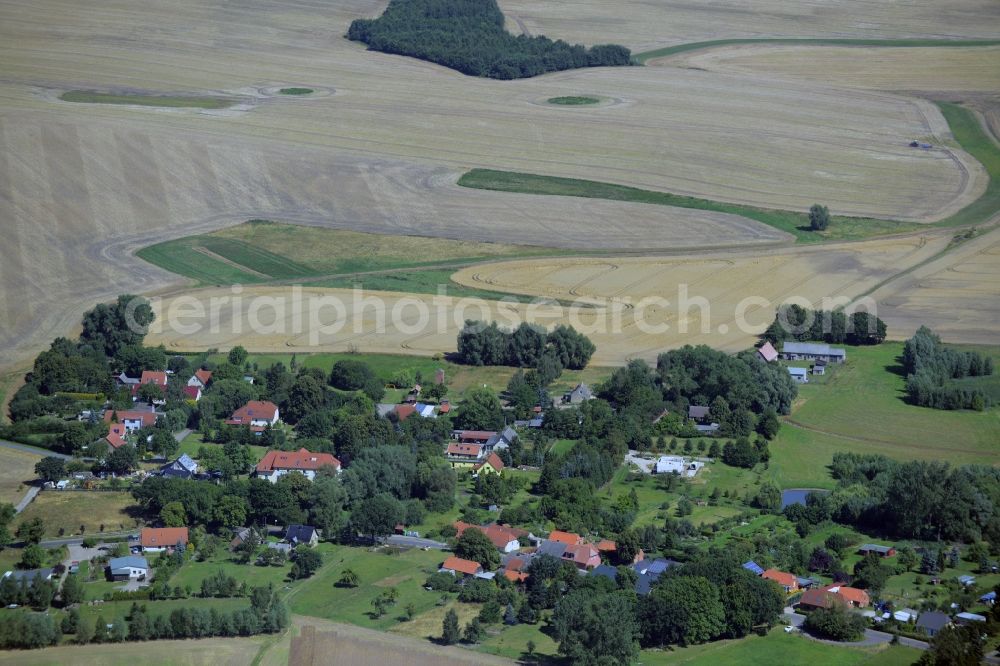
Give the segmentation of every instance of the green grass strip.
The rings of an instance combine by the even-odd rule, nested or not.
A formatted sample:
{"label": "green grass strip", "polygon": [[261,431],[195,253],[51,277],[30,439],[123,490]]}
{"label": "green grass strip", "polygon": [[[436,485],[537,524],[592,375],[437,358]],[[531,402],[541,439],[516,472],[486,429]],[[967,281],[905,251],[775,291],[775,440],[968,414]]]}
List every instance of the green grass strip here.
{"label": "green grass strip", "polygon": [[944,102],[935,102],[949,126],[953,135],[962,148],[982,164],[990,178],[986,191],[978,199],[949,217],[934,224],[933,226],[952,227],[981,224],[1000,210],[1000,148],[985,132],[978,118],[972,111],[957,104]]}
{"label": "green grass strip", "polygon": [[61,94],[59,99],[69,102],[149,106],[153,107],[182,108],[219,109],[227,108],[236,104],[235,100],[215,97],[177,96],[166,96],[135,94],[117,94],[80,90],[73,90]]}
{"label": "green grass strip", "polygon": [[815,243],[833,240],[852,240],[913,230],[927,225],[871,218],[833,216],[827,230],[821,233],[810,230],[807,213],[728,203],[596,181],[485,169],[473,169],[459,178],[458,185],[471,188],[520,193],[605,199],[712,211],[737,215],[758,221],[791,234],[801,243]]}
{"label": "green grass strip", "polygon": [[280,94],[287,95],[306,95],[310,94],[314,92],[314,90],[310,88],[298,87],[289,87],[287,88],[281,88],[279,91]]}
{"label": "green grass strip", "polygon": [[959,40],[937,39],[897,39],[893,40],[859,39],[788,38],[738,38],[734,39],[715,40],[682,44],[633,54],[633,61],[643,64],[652,59],[673,55],[680,53],[723,46],[749,44],[795,44],[825,46],[855,46],[896,48],[953,47],[975,47],[1000,45],[1000,40]]}
{"label": "green grass strip", "polygon": [[588,96],[564,96],[560,97],[554,97],[547,100],[549,104],[560,105],[586,105],[597,104],[601,101],[597,98]]}

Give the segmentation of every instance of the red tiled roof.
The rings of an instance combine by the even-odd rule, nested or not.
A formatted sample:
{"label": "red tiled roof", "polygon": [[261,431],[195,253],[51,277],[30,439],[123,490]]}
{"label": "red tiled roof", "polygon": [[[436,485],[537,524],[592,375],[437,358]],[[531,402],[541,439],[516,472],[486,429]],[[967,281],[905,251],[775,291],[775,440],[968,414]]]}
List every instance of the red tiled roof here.
{"label": "red tiled roof", "polygon": [[477,562],[467,560],[454,556],[450,556],[443,563],[442,568],[458,572],[469,575],[473,575],[482,571],[481,565]]}
{"label": "red tiled roof", "polygon": [[567,545],[562,558],[571,559],[577,564],[582,565],[588,565],[595,558],[599,555],[598,551],[594,548],[592,544],[586,543],[582,543],[574,545]]}
{"label": "red tiled roof", "polygon": [[772,580],[785,587],[797,587],[797,580],[794,574],[779,571],[773,568],[765,570],[761,577],[767,579]]}
{"label": "red tiled roof", "polygon": [[503,470],[505,466],[501,458],[495,453],[491,452],[484,462],[478,464],[473,467],[473,471],[478,471],[487,464],[491,465],[495,471],[499,472]]}
{"label": "red tiled roof", "polygon": [[498,433],[494,431],[484,431],[464,430],[458,432],[458,440],[463,443],[470,442],[485,442]]}
{"label": "red tiled roof", "polygon": [[148,548],[158,547],[163,548],[175,546],[179,542],[186,545],[188,541],[188,527],[177,527],[173,528],[143,528],[140,537],[141,546]]}
{"label": "red tiled roof", "polygon": [[442,402],[439,407],[439,414],[445,414],[450,412],[451,406],[449,402]]}
{"label": "red tiled roof", "polygon": [[870,597],[865,590],[841,585],[837,586],[828,587],[827,591],[836,594],[844,599],[848,602],[862,607],[870,605]]}
{"label": "red tiled roof", "polygon": [[213,374],[212,370],[200,369],[195,371],[194,376],[202,382],[202,384],[207,384],[211,379]]}
{"label": "red tiled roof", "polygon": [[415,405],[411,404],[402,404],[396,406],[394,411],[401,422],[411,415],[416,411]]}
{"label": "red tiled roof", "polygon": [[332,466],[338,469],[341,467],[341,462],[330,453],[314,453],[303,448],[292,452],[273,450],[268,452],[256,467],[256,472],[268,473],[275,470],[317,470],[324,466]]}
{"label": "red tiled roof", "polygon": [[548,540],[560,542],[569,545],[574,545],[579,544],[583,539],[577,534],[554,530],[548,535]]}
{"label": "red tiled roof", "polygon": [[512,541],[518,541],[518,536],[513,529],[495,524],[491,524],[481,531],[484,533],[498,549],[503,549]]}
{"label": "red tiled roof", "polygon": [[253,420],[259,420],[272,421],[277,414],[278,408],[275,404],[269,401],[249,401],[248,403],[234,412],[228,422],[236,422],[230,424],[248,424]]}
{"label": "red tiled roof", "polygon": [[127,443],[124,437],[126,431],[124,426],[121,424],[116,424],[112,423],[109,428],[109,432],[105,439],[111,447],[115,449],[119,448]]}
{"label": "red tiled roof", "polygon": [[529,576],[529,574],[515,571],[509,569],[503,572],[503,576],[509,580],[514,583],[520,583],[525,581]]}
{"label": "red tiled roof", "polygon": [[522,558],[511,558],[505,567],[507,571],[521,571],[525,565],[525,560]]}
{"label": "red tiled roof", "polygon": [[451,443],[447,448],[446,453],[449,455],[478,458],[481,454],[482,448],[479,444],[473,444]]}
{"label": "red tiled roof", "polygon": [[186,395],[190,398],[197,401],[200,397],[201,389],[196,386],[185,386],[183,390]]}
{"label": "red tiled roof", "polygon": [[127,420],[142,420],[142,427],[148,427],[154,425],[157,419],[157,414],[152,411],[120,411],[108,409],[104,414],[104,423],[112,423],[114,415],[117,415],[118,423],[123,423]]}
{"label": "red tiled roof", "polygon": [[167,383],[167,374],[163,371],[154,371],[144,370],[141,375],[139,385],[153,383],[164,388]]}
{"label": "red tiled roof", "polygon": [[798,604],[818,608],[832,608],[837,602],[837,596],[831,593],[821,589],[810,589],[803,593]]}

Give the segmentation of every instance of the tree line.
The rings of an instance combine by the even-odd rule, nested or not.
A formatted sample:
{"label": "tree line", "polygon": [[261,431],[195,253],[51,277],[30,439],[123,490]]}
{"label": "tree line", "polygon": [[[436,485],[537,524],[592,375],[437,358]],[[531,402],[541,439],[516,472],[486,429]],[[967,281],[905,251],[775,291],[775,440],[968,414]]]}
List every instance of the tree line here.
{"label": "tree line", "polygon": [[472,365],[502,365],[533,369],[544,378],[541,384],[546,385],[559,376],[563,369],[579,370],[585,367],[596,349],[595,345],[585,336],[571,327],[561,325],[548,333],[542,328],[524,323],[512,331],[502,329],[494,322],[489,323],[467,320],[457,339],[457,355],[461,363]]}
{"label": "tree line", "polygon": [[863,311],[855,312],[849,315],[842,311],[813,310],[794,304],[787,304],[779,307],[775,319],[760,337],[775,344],[786,341],[817,341],[831,344],[868,345],[881,344],[887,337],[887,328],[886,323],[876,316]]}
{"label": "tree line", "polygon": [[993,358],[973,351],[961,351],[943,345],[940,338],[923,325],[905,344],[902,359],[903,369],[906,375],[906,390],[911,401],[916,405],[946,410],[965,409],[983,410],[992,405],[992,396],[981,388],[964,383],[959,380],[992,375],[994,370]]}
{"label": "tree line", "polygon": [[378,19],[358,19],[352,22],[346,38],[365,43],[372,50],[415,57],[451,68],[468,75],[508,80],[535,76],[546,72],[597,66],[621,66],[631,64],[631,52],[623,46],[611,44],[588,48],[541,36],[513,35],[504,30],[504,17],[495,0],[392,0]]}

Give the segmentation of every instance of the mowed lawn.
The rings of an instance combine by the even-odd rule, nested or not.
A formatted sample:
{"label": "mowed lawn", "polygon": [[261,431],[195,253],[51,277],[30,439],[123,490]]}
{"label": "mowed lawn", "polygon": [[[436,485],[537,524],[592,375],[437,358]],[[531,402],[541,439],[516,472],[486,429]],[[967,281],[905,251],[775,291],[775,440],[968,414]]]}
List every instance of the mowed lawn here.
{"label": "mowed lawn", "polygon": [[236,579],[240,583],[245,582],[249,587],[273,585],[278,589],[283,586],[291,568],[290,564],[279,566],[259,566],[255,564],[242,564],[235,561],[233,553],[223,549],[207,561],[188,561],[169,580],[171,587],[191,588],[197,594],[201,588],[202,581],[216,573],[221,572]]}
{"label": "mowed lawn", "polygon": [[15,520],[15,528],[23,522],[37,517],[44,521],[46,538],[80,534],[81,525],[86,535],[99,535],[102,531],[111,532],[135,529],[138,507],[130,494],[126,492],[94,491],[43,491],[35,499]]}
{"label": "mowed lawn", "polygon": [[22,499],[29,488],[28,484],[35,480],[34,466],[41,459],[40,455],[0,447],[0,503],[9,503],[16,504]]}
{"label": "mowed lawn", "polygon": [[[902,343],[892,342],[873,347],[848,348],[848,361],[824,382],[802,386],[795,407],[771,447],[770,473],[782,487],[832,487],[827,468],[835,452],[879,453],[901,460],[946,460],[954,464],[978,463],[995,464],[997,459],[996,443],[1000,441],[1000,406],[983,412],[938,410],[910,405],[905,400],[905,381],[897,360],[902,351]],[[989,347],[988,351],[996,360],[1000,350]]]}
{"label": "mowed lawn", "polygon": [[[423,585],[429,575],[436,571],[447,555],[439,551],[426,551],[414,549],[394,554],[383,552],[372,552],[365,548],[331,547],[324,549],[324,565],[318,574],[289,593],[287,600],[293,613],[328,619],[380,630],[386,630],[398,624],[408,604],[412,603],[418,615],[435,607],[440,597],[439,593],[424,590]],[[375,618],[371,601],[389,588],[396,588],[399,600],[382,618]],[[340,588],[335,585],[345,568],[353,570],[359,576],[359,585],[354,588]]]}
{"label": "mowed lawn", "polygon": [[764,637],[752,636],[739,640],[728,640],[672,650],[646,650],[641,653],[640,663],[650,666],[683,664],[694,666],[741,666],[764,664],[787,666],[800,666],[812,664],[827,666],[907,666],[914,663],[921,654],[920,650],[899,646],[881,646],[870,648],[851,648],[821,643],[796,634],[786,634],[782,628],[776,628]]}

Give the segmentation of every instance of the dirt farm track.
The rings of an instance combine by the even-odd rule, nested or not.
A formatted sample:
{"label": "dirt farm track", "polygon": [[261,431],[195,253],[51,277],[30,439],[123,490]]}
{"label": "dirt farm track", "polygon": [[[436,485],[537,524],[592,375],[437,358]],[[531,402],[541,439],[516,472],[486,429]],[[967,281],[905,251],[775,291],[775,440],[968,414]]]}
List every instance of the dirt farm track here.
{"label": "dirt farm track", "polygon": [[[134,250],[154,242],[221,228],[255,217],[358,230],[596,250],[658,251],[745,246],[761,250],[758,263],[809,282],[808,271],[826,267],[835,289],[851,293],[870,289],[947,239],[931,233],[918,249],[905,239],[894,249],[830,250],[779,260],[773,254],[790,239],[771,227],[729,215],[605,201],[509,194],[458,188],[459,174],[478,167],[599,180],[731,202],[800,210],[819,200],[835,213],[928,222],[947,217],[983,192],[988,181],[981,165],[956,146],[937,107],[913,93],[922,89],[906,63],[927,64],[918,58],[886,64],[874,89],[862,89],[845,74],[836,77],[802,71],[757,50],[735,60],[662,62],[650,67],[579,70],[512,82],[473,79],[428,63],[370,52],[342,38],[351,19],[379,14],[385,0],[324,1],[118,0],[10,0],[0,5],[0,368],[20,367],[55,336],[70,333],[84,310],[118,293],[176,292],[184,282],[132,256]],[[1000,7],[989,0],[793,3],[765,0],[749,12],[736,0],[642,2],[501,0],[512,29],[591,43],[618,41],[638,50],[712,39],[767,36],[1000,38]],[[62,102],[58,95],[68,89],[233,97],[240,104],[223,110],[174,109]],[[968,74],[950,93],[994,91],[996,50],[958,51],[943,59]],[[642,291],[683,280],[678,268],[707,258],[637,262],[629,279]],[[536,289],[557,294],[578,277],[598,293],[630,286],[583,274],[592,266],[584,261],[577,269],[552,269]],[[593,108],[555,108],[537,100],[585,92],[618,102]],[[627,344],[637,355],[673,341],[622,337],[602,359],[618,363]],[[768,282],[749,257],[737,251],[724,275]],[[893,302],[901,321],[913,322],[917,300],[899,295]],[[323,94],[295,98],[271,94],[282,86],[312,86]],[[823,52],[826,68],[850,71],[844,54]],[[980,342],[987,327],[975,321],[954,331]],[[998,256],[989,249],[967,260],[992,271]],[[730,348],[746,340],[714,333],[703,339]],[[913,138],[934,142],[936,150],[916,151],[906,145]],[[486,279],[498,284],[513,277],[498,266]],[[406,350],[406,340],[388,339],[383,344]],[[464,272],[459,281],[482,281]],[[965,288],[938,280],[948,290]]]}

